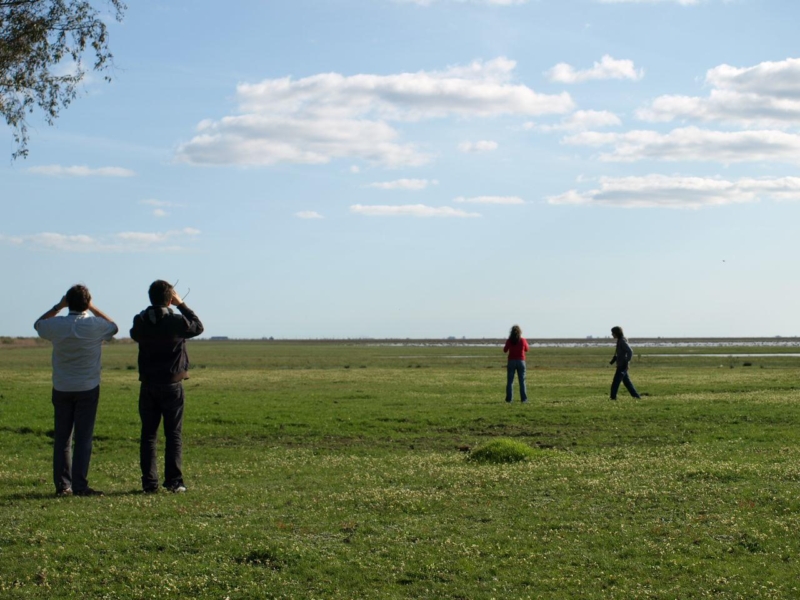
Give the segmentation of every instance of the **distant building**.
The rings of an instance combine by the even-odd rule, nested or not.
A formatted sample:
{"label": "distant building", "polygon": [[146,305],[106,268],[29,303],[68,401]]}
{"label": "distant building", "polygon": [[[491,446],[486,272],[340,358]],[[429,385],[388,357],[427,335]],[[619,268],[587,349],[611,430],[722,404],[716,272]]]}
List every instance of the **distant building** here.
{"label": "distant building", "polygon": [[229,340],[228,336],[211,336],[210,339],[210,341],[225,341]]}

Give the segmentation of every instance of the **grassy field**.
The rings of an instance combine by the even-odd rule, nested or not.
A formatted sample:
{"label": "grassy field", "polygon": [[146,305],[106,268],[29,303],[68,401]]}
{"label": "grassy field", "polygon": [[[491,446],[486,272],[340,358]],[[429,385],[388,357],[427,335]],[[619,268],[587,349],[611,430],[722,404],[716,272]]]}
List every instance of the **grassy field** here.
{"label": "grassy field", "polygon": [[[500,348],[370,346],[361,343],[199,342],[189,344],[194,366],[187,388],[184,465],[188,494],[139,494],[136,346],[127,344],[107,345],[90,483],[107,493],[102,499],[53,497],[49,348],[0,347],[0,598],[21,598],[298,598],[664,598],[800,598],[800,357],[651,357],[688,351],[637,349],[631,376],[644,398],[608,401],[612,348],[538,349],[528,354],[529,405],[503,403],[506,365]],[[532,459],[516,464],[476,464],[464,450],[500,438],[512,438],[534,448]],[[725,349],[721,353],[777,351],[773,348]]]}

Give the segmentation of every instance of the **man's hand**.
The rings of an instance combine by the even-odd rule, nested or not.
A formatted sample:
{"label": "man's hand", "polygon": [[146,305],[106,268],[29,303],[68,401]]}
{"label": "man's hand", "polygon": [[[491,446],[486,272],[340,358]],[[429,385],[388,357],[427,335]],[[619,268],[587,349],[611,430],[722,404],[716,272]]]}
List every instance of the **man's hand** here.
{"label": "man's hand", "polygon": [[170,305],[178,306],[183,303],[183,301],[176,291],[173,289],[172,293],[172,297],[170,301]]}
{"label": "man's hand", "polygon": [[54,317],[64,308],[68,308],[68,303],[65,294],[59,302],[37,319],[34,325],[34,329],[37,323],[42,320],[49,319]]}

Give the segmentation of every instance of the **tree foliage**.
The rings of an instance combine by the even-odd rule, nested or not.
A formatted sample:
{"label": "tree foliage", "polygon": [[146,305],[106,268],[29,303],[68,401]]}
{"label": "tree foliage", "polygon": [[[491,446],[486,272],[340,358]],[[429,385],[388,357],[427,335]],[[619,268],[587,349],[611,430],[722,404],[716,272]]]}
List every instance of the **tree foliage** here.
{"label": "tree foliage", "polygon": [[[62,108],[66,108],[77,95],[78,86],[85,76],[87,62],[91,61],[91,69],[105,72],[112,63],[112,55],[108,46],[108,31],[99,11],[91,2],[84,0],[0,0],[0,112],[12,130],[16,148],[12,158],[27,157],[28,131],[26,117],[38,107],[43,112],[46,122],[52,125]],[[121,22],[126,6],[121,0],[104,0],[116,20]]]}

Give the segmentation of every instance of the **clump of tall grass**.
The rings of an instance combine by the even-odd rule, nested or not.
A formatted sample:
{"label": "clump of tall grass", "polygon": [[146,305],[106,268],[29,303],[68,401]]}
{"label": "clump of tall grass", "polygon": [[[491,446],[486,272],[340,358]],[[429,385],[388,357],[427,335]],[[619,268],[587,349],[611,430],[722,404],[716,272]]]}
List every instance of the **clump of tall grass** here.
{"label": "clump of tall grass", "polygon": [[513,463],[528,460],[535,454],[535,450],[531,447],[521,442],[506,438],[498,438],[483,445],[472,451],[467,460],[474,462],[492,464],[498,464]]}

